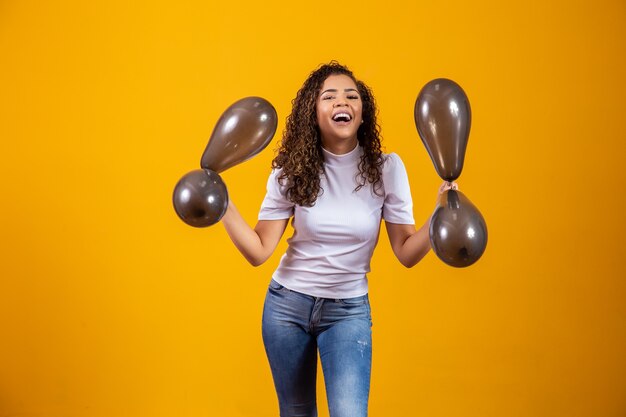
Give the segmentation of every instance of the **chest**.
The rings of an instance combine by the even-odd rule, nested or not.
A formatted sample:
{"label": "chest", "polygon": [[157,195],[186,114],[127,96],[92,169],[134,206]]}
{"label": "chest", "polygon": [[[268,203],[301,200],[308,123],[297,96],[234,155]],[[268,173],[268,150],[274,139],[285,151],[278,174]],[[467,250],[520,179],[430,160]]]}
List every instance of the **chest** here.
{"label": "chest", "polygon": [[355,191],[357,184],[353,173],[340,173],[340,175],[348,175],[348,177],[339,177],[335,174],[322,177],[321,183],[322,191],[313,207],[296,206],[293,221],[293,225],[299,238],[317,240],[324,242],[364,242],[377,238],[379,232],[384,198],[375,194],[372,189],[371,184],[367,184],[357,191]]}

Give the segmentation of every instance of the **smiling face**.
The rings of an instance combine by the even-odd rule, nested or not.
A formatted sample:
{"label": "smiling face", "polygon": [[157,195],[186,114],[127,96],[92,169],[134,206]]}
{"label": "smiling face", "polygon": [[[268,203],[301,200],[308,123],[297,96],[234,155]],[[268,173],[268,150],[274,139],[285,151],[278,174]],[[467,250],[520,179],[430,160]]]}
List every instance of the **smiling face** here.
{"label": "smiling face", "polygon": [[362,120],[362,103],[361,96],[354,81],[349,76],[341,74],[328,76],[324,82],[317,100],[316,108],[317,120],[320,131],[323,146],[331,152],[336,149],[349,150],[353,149],[357,143],[357,132]]}

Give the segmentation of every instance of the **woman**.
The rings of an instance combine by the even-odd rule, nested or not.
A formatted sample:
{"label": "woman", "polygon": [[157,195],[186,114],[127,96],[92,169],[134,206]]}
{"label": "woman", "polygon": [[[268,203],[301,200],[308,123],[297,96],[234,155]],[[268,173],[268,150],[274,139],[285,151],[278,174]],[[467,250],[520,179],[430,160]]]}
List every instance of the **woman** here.
{"label": "woman", "polygon": [[[288,248],[273,276],[266,296],[262,325],[263,338],[279,401],[281,416],[316,416],[316,375],[318,350],[321,359],[331,417],[358,417],[367,415],[371,362],[371,321],[367,281],[371,256],[378,240],[381,218],[385,220],[388,234],[394,253],[403,265],[413,267],[430,249],[427,221],[418,231],[415,227],[412,212],[412,201],[406,171],[397,154],[382,154],[374,98],[369,88],[355,78],[350,70],[334,61],[312,72],[295,97],[279,151],[274,160],[258,222],[254,229],[247,225],[231,202],[222,221],[232,241],[252,265],[260,265],[273,253],[291,217],[294,233],[288,241]],[[443,183],[440,193],[456,184]]]}

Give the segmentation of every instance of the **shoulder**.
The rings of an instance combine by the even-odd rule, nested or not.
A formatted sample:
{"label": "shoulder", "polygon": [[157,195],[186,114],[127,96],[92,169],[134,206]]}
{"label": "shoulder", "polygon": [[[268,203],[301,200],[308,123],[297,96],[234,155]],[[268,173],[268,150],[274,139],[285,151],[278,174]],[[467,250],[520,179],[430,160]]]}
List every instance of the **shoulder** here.
{"label": "shoulder", "polygon": [[399,171],[406,171],[404,164],[402,160],[398,154],[392,152],[388,154],[382,153],[383,162],[383,174],[391,174],[395,173]]}
{"label": "shoulder", "polygon": [[271,170],[269,174],[269,179],[272,181],[277,181],[284,182],[283,179],[286,179],[287,175],[284,173],[284,169],[281,167],[277,167],[275,168],[271,168]]}
{"label": "shoulder", "polygon": [[268,188],[273,188],[284,192],[286,188],[286,180],[281,179],[282,174],[283,172],[283,168],[272,168],[269,174],[267,184]]}
{"label": "shoulder", "polygon": [[277,178],[282,174],[283,168],[272,168],[269,175],[270,178]]}
{"label": "shoulder", "polygon": [[387,193],[391,189],[405,188],[408,183],[408,176],[407,171],[403,162],[399,155],[395,153],[390,153],[388,154],[383,154],[384,158],[385,158],[382,170],[382,180]]}

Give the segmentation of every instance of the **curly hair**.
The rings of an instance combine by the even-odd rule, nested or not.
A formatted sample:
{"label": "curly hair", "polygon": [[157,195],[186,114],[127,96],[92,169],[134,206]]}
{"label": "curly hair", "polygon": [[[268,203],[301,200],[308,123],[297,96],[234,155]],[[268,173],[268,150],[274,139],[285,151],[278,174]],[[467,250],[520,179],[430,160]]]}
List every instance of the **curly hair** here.
{"label": "curly hair", "polygon": [[363,122],[357,130],[357,139],[364,152],[358,165],[356,192],[370,182],[374,191],[378,196],[382,183],[382,166],[384,162],[381,147],[380,128],[376,120],[377,108],[371,89],[364,83],[356,79],[349,69],[335,61],[329,63],[322,65],[312,72],[301,87],[292,103],[292,112],[288,117],[280,146],[272,163],[272,168],[283,168],[278,180],[281,185],[287,184],[286,195],[290,201],[301,206],[313,206],[317,198],[323,191],[320,185],[320,177],[323,173],[323,163],[324,159],[319,128],[317,124],[316,103],[324,82],[330,75],[347,75],[355,82],[362,101]]}

